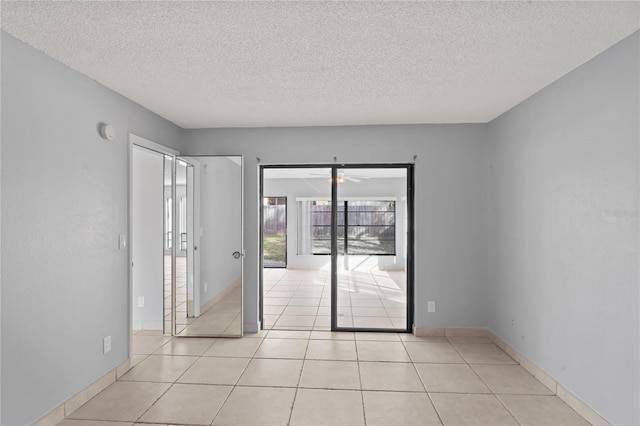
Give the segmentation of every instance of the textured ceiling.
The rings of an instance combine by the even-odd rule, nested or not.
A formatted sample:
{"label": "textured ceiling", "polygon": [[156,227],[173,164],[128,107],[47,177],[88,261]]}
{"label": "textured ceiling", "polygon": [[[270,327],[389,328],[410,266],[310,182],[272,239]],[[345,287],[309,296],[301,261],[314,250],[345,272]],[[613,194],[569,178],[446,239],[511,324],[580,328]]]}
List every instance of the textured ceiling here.
{"label": "textured ceiling", "polygon": [[640,2],[479,2],[305,2],[109,1],[59,1],[19,2],[2,1],[2,26],[5,31],[184,128],[381,124],[487,122],[640,28]]}

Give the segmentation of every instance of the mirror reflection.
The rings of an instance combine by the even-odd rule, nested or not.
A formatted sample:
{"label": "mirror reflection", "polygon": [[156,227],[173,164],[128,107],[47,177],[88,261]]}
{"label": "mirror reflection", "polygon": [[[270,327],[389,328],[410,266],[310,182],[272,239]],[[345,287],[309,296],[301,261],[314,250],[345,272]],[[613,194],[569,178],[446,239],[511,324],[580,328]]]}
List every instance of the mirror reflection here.
{"label": "mirror reflection", "polygon": [[174,225],[176,229],[174,240],[176,244],[175,325],[175,334],[183,336],[242,336],[242,326],[242,158],[238,156],[221,157],[179,157],[176,166],[176,200]]}
{"label": "mirror reflection", "polygon": [[171,334],[172,304],[172,272],[173,268],[172,257],[172,231],[173,225],[172,221],[173,213],[172,182],[173,168],[173,156],[164,155],[164,168],[163,223],[163,247],[164,281],[163,279],[164,291],[163,303],[164,309],[164,334]]}

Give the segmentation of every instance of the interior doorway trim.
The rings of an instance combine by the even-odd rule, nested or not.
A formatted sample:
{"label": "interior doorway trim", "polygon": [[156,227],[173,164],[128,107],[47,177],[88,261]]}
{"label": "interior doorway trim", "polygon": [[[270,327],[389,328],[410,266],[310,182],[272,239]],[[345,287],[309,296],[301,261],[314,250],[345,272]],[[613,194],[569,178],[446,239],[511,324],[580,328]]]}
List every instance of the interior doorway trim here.
{"label": "interior doorway trim", "polygon": [[[147,139],[139,136],[133,133],[129,133],[128,152],[129,169],[128,174],[128,226],[127,230],[128,248],[128,307],[129,351],[129,357],[131,360],[133,353],[133,289],[133,249],[135,242],[133,238],[133,151],[135,146],[150,150],[173,158],[172,165],[172,176],[175,176],[175,159],[179,152],[175,150]],[[172,285],[175,285],[175,264],[172,268]],[[175,250],[175,244],[172,244],[172,251]],[[164,323],[164,310],[163,312],[163,325]],[[175,260],[175,255],[171,258]],[[171,191],[175,191],[174,187]],[[174,193],[171,197],[175,197]]]}

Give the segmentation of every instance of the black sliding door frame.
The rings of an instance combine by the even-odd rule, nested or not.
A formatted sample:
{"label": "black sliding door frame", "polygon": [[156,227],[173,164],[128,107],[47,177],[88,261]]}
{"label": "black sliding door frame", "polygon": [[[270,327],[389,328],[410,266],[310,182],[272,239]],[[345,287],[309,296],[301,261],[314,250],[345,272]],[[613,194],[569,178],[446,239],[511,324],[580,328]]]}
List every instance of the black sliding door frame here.
{"label": "black sliding door frame", "polygon": [[[260,294],[259,313],[262,328],[264,328],[263,305],[263,231],[264,170],[268,169],[299,168],[325,168],[331,170],[331,331],[384,332],[396,333],[401,332],[411,333],[414,319],[414,280],[415,223],[414,186],[415,182],[414,163],[359,163],[357,164],[294,164],[280,165],[272,164],[259,166],[259,197],[260,203],[259,222],[260,226],[259,233],[259,290]],[[405,329],[395,328],[371,328],[339,327],[337,322],[338,242],[338,169],[406,169],[407,224],[406,247],[406,325]]]}

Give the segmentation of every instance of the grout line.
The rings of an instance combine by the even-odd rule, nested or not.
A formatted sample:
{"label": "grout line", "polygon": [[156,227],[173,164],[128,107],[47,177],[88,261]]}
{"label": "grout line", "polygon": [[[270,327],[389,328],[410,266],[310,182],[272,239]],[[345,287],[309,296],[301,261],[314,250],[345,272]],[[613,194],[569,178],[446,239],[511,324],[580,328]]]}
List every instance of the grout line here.
{"label": "grout line", "polygon": [[[364,392],[363,388],[362,381],[360,366],[360,362],[359,358],[357,341],[354,340],[354,344],[355,347],[358,372],[360,387],[360,394],[361,398],[362,406],[363,419],[366,426],[367,424],[366,412],[364,402]],[[354,334],[354,338],[355,340],[355,332]]]}
{"label": "grout line", "polygon": [[406,347],[405,342],[401,338],[401,342],[410,359],[411,359],[411,363],[414,368],[414,370],[420,381],[430,402],[433,409],[436,414],[441,425],[445,424],[438,411],[430,395],[422,378],[417,369],[415,364],[416,364],[411,357]]}
{"label": "grout line", "polygon": [[305,353],[302,362],[302,366],[298,380],[298,382],[295,388],[294,396],[293,400],[291,404],[291,409],[289,415],[288,422],[287,420],[287,425],[290,425],[292,417],[293,411],[297,397],[297,395],[301,378],[304,370],[305,361],[306,359],[306,355],[308,350],[310,339],[309,339],[305,348]]}
{"label": "grout line", "polygon": [[467,366],[486,387],[490,392],[490,393],[499,403],[511,416],[518,425],[522,425],[511,412],[504,404],[496,395],[496,394],[493,390],[489,385],[489,384],[485,382],[475,370],[472,366],[462,354],[455,345],[453,345],[447,338],[447,340],[451,346],[465,362]]}

